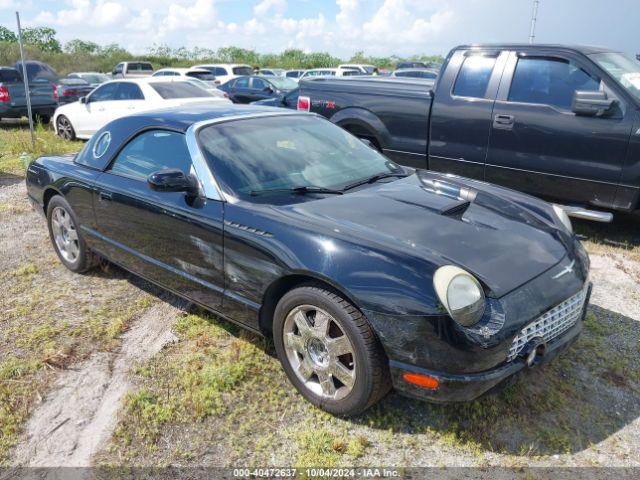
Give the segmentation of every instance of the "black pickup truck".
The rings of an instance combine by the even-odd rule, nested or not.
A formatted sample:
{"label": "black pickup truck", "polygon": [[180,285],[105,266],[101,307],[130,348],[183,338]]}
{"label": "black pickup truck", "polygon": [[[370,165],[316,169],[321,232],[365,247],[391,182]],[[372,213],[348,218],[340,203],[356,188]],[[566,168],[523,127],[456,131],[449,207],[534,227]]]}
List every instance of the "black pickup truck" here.
{"label": "black pickup truck", "polygon": [[384,78],[320,78],[301,82],[298,108],[321,114],[358,136],[367,140],[395,161],[409,166],[447,172],[503,185],[545,198],[561,205],[573,216],[609,222],[613,214],[596,209],[629,211],[640,210],[640,64],[623,54],[602,48],[508,44],[461,46],[450,51],[435,82]]}
{"label": "black pickup truck", "polygon": [[[7,118],[19,118],[27,116],[27,104],[24,83],[22,79],[22,75],[15,68],[7,67],[0,67],[0,119]],[[56,87],[46,79],[35,79],[29,81],[29,87],[31,104],[33,113],[36,118],[43,123],[48,123],[58,105],[58,97]]]}

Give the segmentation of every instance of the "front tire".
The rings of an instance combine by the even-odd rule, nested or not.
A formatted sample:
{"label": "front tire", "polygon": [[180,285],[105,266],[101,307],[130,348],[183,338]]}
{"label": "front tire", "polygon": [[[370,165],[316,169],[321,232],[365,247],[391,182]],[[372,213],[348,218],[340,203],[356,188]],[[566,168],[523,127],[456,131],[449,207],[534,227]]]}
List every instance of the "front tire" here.
{"label": "front tire", "polygon": [[378,401],[389,391],[391,385],[386,357],[374,333],[363,314],[353,305],[339,295],[320,287],[306,286],[292,290],[283,296],[276,307],[274,314],[274,342],[277,354],[289,379],[301,394],[313,404],[335,415],[348,416],[359,414]]}
{"label": "front tire", "polygon": [[80,231],[77,227],[78,223],[72,209],[66,200],[61,195],[55,195],[49,202],[47,208],[47,222],[50,238],[57,254],[62,263],[70,270],[77,273],[83,272],[93,267],[97,260],[87,246]]}
{"label": "front tire", "polygon": [[65,115],[60,115],[56,120],[56,131],[58,135],[67,140],[71,141],[76,139],[76,134],[74,129],[69,119]]}

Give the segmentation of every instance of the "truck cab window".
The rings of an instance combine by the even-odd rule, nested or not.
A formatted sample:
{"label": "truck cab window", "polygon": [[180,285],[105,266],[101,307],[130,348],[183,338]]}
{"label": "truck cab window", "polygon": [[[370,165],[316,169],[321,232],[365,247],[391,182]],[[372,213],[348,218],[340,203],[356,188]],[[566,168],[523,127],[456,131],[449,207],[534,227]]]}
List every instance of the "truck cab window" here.
{"label": "truck cab window", "polygon": [[457,96],[480,98],[484,98],[492,71],[496,62],[496,57],[491,56],[473,55],[465,58],[462,66],[458,74],[453,90],[453,94]]}
{"label": "truck cab window", "polygon": [[586,91],[597,91],[600,87],[600,82],[585,71],[567,60],[552,58],[520,58],[517,63],[508,98],[512,102],[518,102],[550,105],[561,109],[570,110],[575,90]]}

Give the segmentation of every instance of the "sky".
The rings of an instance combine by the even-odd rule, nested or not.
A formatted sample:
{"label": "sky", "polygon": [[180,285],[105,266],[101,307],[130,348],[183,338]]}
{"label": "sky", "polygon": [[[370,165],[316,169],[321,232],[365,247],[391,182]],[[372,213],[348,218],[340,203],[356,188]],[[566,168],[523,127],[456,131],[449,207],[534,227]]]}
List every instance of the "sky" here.
{"label": "sky", "polygon": [[[19,8],[23,26],[49,26],[55,28],[62,43],[77,37],[102,44],[117,43],[135,53],[144,53],[149,46],[164,44],[174,47],[198,47],[215,49],[230,45],[254,49],[263,53],[277,53],[292,47],[310,51],[325,51],[346,59],[357,51],[376,56],[426,54],[446,54],[455,44],[528,41],[533,0],[0,0],[0,24],[15,31],[15,11]],[[568,43],[608,46],[631,54],[640,53],[640,0],[540,0],[535,41],[542,43]]]}

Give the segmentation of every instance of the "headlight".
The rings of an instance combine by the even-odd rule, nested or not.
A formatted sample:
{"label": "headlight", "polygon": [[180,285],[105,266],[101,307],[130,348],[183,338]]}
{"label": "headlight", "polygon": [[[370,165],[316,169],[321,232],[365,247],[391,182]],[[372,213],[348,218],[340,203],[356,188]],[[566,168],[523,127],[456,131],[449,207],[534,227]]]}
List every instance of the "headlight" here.
{"label": "headlight", "polygon": [[433,281],[435,290],[440,300],[445,307],[449,314],[455,321],[464,326],[471,326],[478,322],[483,316],[485,307],[485,299],[483,290],[479,282],[470,274],[461,268],[451,265],[447,265],[439,268],[435,273]]}
{"label": "headlight", "polygon": [[572,233],[573,232],[571,220],[570,219],[566,212],[562,208],[557,205],[553,204],[553,209],[556,215],[562,224],[566,227],[568,231]]}

